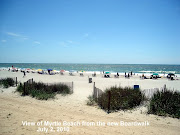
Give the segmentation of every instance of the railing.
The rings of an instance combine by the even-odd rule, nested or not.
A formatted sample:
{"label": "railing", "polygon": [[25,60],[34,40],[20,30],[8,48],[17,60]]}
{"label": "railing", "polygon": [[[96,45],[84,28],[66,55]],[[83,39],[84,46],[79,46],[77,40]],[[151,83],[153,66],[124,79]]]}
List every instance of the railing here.
{"label": "railing", "polygon": [[93,93],[93,97],[96,99],[98,99],[103,93],[104,92],[100,89],[96,87],[95,88],[95,83],[94,81]]}

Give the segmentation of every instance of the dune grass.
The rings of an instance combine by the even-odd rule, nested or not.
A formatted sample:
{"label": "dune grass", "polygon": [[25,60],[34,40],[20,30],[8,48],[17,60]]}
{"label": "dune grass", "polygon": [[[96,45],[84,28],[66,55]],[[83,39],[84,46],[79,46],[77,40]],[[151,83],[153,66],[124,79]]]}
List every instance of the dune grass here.
{"label": "dune grass", "polygon": [[15,82],[13,78],[7,77],[8,78],[4,78],[0,79],[0,85],[4,87],[5,88],[11,87],[15,85]]}
{"label": "dune grass", "polygon": [[[133,90],[135,89],[127,87],[123,88],[114,86],[116,87],[111,87],[105,90],[105,92],[97,99],[95,99],[95,100],[100,107],[106,111],[109,109],[109,111],[114,112],[112,111],[122,110],[126,110],[133,109],[135,107],[139,106],[145,99],[145,97],[143,93],[139,89]],[[110,108],[108,108],[109,94],[110,92]]]}
{"label": "dune grass", "polygon": [[61,95],[71,94],[71,90],[70,89],[67,85],[59,83],[60,84],[54,84],[48,85],[41,82],[35,82],[28,84],[26,82],[25,88],[25,92],[24,89],[24,84],[20,83],[20,86],[19,84],[16,90],[22,94],[23,95],[29,95],[36,98],[40,100],[46,100],[50,98],[54,98],[56,95],[57,94],[63,94]]}
{"label": "dune grass", "polygon": [[150,100],[150,104],[148,109],[148,113],[151,114],[153,114],[161,116],[168,116],[176,118],[180,118],[180,92],[176,92],[169,90],[163,90],[161,91],[157,91]]}

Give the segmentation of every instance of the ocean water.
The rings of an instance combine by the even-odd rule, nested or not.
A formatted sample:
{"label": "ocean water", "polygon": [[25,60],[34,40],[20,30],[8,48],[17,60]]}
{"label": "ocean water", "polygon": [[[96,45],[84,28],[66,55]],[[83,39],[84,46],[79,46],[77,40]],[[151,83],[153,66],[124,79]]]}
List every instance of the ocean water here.
{"label": "ocean water", "polygon": [[5,68],[12,67],[12,65],[16,68],[26,68],[43,69],[47,70],[45,69],[61,70],[63,69],[68,71],[72,70],[81,71],[79,70],[90,71],[109,71],[113,73],[118,72],[120,73],[129,72],[131,71],[135,73],[155,73],[153,72],[162,73],[169,73],[171,72],[176,74],[180,74],[180,65],[171,65],[153,64],[72,64],[54,63],[0,63],[0,68]]}

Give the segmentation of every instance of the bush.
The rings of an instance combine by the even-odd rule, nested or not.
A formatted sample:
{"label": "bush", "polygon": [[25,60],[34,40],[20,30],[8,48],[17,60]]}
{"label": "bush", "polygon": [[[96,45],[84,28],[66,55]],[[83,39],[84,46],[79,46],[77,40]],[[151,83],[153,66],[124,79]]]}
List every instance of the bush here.
{"label": "bush", "polygon": [[96,104],[95,99],[94,100],[93,96],[88,96],[87,105],[92,106]]}
{"label": "bush", "polygon": [[148,112],[149,114],[153,114],[163,116],[168,116],[178,118],[180,118],[180,92],[176,92],[168,90],[164,90],[160,91],[157,91],[152,97],[150,101],[150,106],[149,104]]}
{"label": "bush", "polygon": [[43,100],[47,100],[49,98],[54,98],[56,94],[61,94],[65,95],[67,94],[71,94],[71,90],[70,89],[67,85],[63,84],[55,84],[49,85],[39,82],[38,83],[35,82],[31,83],[26,83],[25,88],[25,93],[24,90],[24,84],[20,83],[20,86],[19,84],[16,90],[21,93],[23,94],[21,95],[29,95],[38,99]]}
{"label": "bush", "polygon": [[129,109],[133,109],[135,107],[140,105],[143,100],[144,102],[144,94],[141,93],[140,89],[138,89],[134,90],[133,88],[125,87],[126,88],[118,87],[112,87],[110,88],[105,90],[105,92],[96,100],[99,106],[103,109],[107,111],[108,109],[109,93],[109,91],[111,96],[110,99],[110,111],[124,110]]}
{"label": "bush", "polygon": [[0,79],[0,85],[1,85],[5,88],[7,88],[13,86],[14,86],[15,82],[13,78],[11,78],[7,77],[9,78]]}

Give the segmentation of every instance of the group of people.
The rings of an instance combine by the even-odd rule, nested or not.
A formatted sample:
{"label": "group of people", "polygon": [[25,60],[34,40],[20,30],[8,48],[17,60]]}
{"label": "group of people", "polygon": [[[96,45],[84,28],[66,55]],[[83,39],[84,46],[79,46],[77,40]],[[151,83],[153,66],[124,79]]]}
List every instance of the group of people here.
{"label": "group of people", "polygon": [[[127,74],[125,71],[125,77],[129,78],[129,77],[133,75],[132,70],[131,72]],[[111,76],[108,74],[106,75],[105,73],[104,77],[109,78]],[[120,76],[118,72],[117,73],[115,76],[115,77],[119,77]],[[103,73],[104,75],[104,70]]]}

